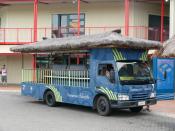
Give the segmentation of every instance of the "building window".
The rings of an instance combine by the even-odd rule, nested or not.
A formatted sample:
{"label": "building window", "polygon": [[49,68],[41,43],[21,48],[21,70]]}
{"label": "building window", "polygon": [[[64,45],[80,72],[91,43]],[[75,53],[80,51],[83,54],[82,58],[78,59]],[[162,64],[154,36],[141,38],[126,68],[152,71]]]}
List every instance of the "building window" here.
{"label": "building window", "polygon": [[[150,40],[154,40],[159,41],[161,40],[160,36],[161,28],[160,29],[161,23],[161,16],[155,15],[149,15],[149,22],[148,35],[148,39]],[[163,37],[163,41],[165,41],[165,40],[169,39],[169,18],[168,16],[164,16],[164,24]]]}
{"label": "building window", "polygon": [[[53,38],[57,38],[64,37],[73,36],[77,35],[78,31],[77,26],[78,28],[78,15],[76,14],[55,14],[53,15],[52,16],[52,36]],[[80,29],[80,33],[81,35],[85,34],[85,14],[81,14],[80,17],[80,24],[81,28]]]}

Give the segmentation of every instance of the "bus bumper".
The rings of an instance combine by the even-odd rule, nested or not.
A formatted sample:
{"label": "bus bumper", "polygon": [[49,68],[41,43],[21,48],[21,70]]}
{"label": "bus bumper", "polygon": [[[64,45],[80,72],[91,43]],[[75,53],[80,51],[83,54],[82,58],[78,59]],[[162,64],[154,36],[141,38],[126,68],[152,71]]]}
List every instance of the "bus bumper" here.
{"label": "bus bumper", "polygon": [[111,101],[111,108],[115,108],[124,109],[134,107],[145,106],[149,105],[153,105],[157,103],[157,102],[156,98],[152,98],[150,99],[135,101]]}

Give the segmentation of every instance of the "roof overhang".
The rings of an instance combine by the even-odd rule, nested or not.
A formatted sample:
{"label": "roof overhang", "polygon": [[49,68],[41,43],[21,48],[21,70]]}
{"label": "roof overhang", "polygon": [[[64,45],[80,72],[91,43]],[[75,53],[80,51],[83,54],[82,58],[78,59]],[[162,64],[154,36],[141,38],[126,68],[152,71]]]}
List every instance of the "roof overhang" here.
{"label": "roof overhang", "polygon": [[108,32],[100,34],[85,36],[78,36],[63,38],[56,38],[50,39],[35,43],[32,44],[22,45],[15,47],[11,48],[11,51],[17,52],[28,53],[50,52],[57,52],[75,51],[79,50],[79,51],[83,50],[87,50],[95,48],[122,48],[141,49],[147,49],[145,50],[154,49],[158,49],[162,47],[163,46],[159,43],[161,42],[151,41],[142,39],[126,37],[121,35],[116,32]]}

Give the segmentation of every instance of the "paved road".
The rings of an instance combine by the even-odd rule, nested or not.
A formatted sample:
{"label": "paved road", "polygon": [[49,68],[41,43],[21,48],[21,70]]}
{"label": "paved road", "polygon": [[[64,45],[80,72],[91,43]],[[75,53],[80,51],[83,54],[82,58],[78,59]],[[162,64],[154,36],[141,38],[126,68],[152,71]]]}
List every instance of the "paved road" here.
{"label": "paved road", "polygon": [[93,111],[89,108],[82,107],[78,106],[65,105],[61,105],[61,107],[50,108],[41,102],[37,102],[31,98],[21,96],[17,93],[4,93],[0,92],[0,131],[175,131],[175,119],[156,115],[152,113],[148,113],[144,112],[139,114],[133,114],[128,111],[116,111],[109,117],[103,117],[98,115]]}

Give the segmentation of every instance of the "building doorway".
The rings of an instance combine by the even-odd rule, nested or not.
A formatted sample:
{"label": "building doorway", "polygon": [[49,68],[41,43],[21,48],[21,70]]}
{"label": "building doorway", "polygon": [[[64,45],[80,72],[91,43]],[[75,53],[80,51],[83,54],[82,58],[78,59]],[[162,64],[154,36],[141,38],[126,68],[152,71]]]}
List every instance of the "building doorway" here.
{"label": "building doorway", "polygon": [[[148,38],[149,40],[153,40],[160,41],[161,24],[161,16],[157,15],[149,15],[149,23]],[[163,39],[164,41],[168,39],[169,37],[169,18],[170,17],[166,16],[164,18],[164,26]]]}

